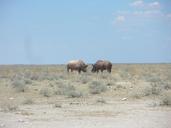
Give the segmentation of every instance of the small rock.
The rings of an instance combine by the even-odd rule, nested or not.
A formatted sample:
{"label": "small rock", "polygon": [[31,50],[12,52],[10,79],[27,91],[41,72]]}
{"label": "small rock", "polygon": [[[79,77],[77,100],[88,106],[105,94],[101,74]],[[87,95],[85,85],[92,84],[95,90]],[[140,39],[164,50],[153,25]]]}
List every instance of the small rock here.
{"label": "small rock", "polygon": [[127,98],[123,98],[120,100],[124,101],[128,99]]}
{"label": "small rock", "polygon": [[55,104],[54,107],[57,108],[62,108],[62,105],[60,104]]}
{"label": "small rock", "polygon": [[24,123],[25,121],[23,119],[19,119],[18,122]]}
{"label": "small rock", "polygon": [[16,112],[16,114],[21,114],[20,110],[19,112]]}
{"label": "small rock", "polygon": [[14,100],[14,97],[10,97],[9,100]]}
{"label": "small rock", "polygon": [[70,105],[79,105],[79,103],[77,102],[70,102]]}

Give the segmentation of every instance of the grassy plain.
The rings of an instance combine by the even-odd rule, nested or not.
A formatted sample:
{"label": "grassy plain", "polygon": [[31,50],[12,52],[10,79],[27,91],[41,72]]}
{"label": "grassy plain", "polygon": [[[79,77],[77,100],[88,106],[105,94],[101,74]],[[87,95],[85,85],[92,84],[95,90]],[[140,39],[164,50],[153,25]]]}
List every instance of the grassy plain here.
{"label": "grassy plain", "polygon": [[88,66],[88,72],[79,74],[77,72],[67,73],[65,65],[0,65],[0,127],[11,128],[19,127],[28,128],[54,128],[58,127],[62,128],[66,127],[75,128],[77,127],[82,128],[92,128],[96,127],[101,128],[107,128],[111,127],[122,128],[126,127],[141,128],[169,128],[171,124],[171,64],[113,64],[112,73],[110,74],[106,72],[100,73],[91,73],[91,65]]}

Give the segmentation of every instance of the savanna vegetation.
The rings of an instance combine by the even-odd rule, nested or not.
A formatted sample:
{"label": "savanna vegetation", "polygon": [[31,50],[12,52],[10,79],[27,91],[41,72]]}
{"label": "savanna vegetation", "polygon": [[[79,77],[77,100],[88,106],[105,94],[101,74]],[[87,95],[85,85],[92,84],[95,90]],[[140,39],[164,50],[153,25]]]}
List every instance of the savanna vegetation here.
{"label": "savanna vegetation", "polygon": [[91,65],[88,66],[88,72],[79,74],[77,72],[69,73],[66,70],[66,65],[22,65],[4,66],[0,66],[0,93],[1,97],[0,101],[1,109],[5,106],[6,99],[9,99],[11,97],[15,98],[15,104],[31,104],[40,102],[44,102],[44,99],[49,98],[61,97],[68,98],[89,98],[95,95],[99,95],[103,97],[109,97],[120,98],[125,97],[130,100],[136,99],[147,98],[151,98],[160,101],[160,105],[171,105],[171,73],[171,64],[159,64],[155,65],[151,64],[145,64],[139,65],[133,64],[122,65],[114,64],[111,75],[107,71],[102,73],[91,73]]}
{"label": "savanna vegetation", "polygon": [[[6,118],[1,118],[0,123],[2,119],[7,123],[6,125],[11,125],[18,124],[14,121],[10,123],[6,119],[10,117],[5,113],[12,113],[13,119],[14,120],[20,115],[26,116],[30,123],[34,123],[33,120],[41,121],[40,127],[42,127],[45,119],[50,120],[53,116],[53,119],[63,118],[64,122],[66,118],[65,115],[71,116],[75,119],[79,118],[83,116],[96,117],[102,116],[107,117],[111,117],[116,120],[115,116],[121,114],[130,112],[134,110],[137,114],[142,110],[150,112],[149,108],[145,108],[138,103],[141,103],[152,108],[170,108],[171,104],[171,64],[113,64],[112,71],[110,74],[106,71],[97,73],[91,73],[92,66],[89,64],[87,72],[81,72],[80,75],[77,71],[73,72],[67,72],[66,65],[0,65],[0,116],[6,117]],[[166,126],[168,122],[164,119]],[[19,119],[19,123],[24,121]],[[53,122],[55,128],[55,123],[60,123],[58,122]],[[143,119],[147,119],[145,115]],[[5,126],[2,122],[1,126]],[[32,126],[28,123],[28,127]],[[33,125],[37,128],[37,124]],[[158,112],[158,110],[154,109],[154,110]],[[62,113],[60,114],[54,114],[56,113]],[[135,113],[131,114],[135,116]],[[120,121],[122,121],[122,117]]]}

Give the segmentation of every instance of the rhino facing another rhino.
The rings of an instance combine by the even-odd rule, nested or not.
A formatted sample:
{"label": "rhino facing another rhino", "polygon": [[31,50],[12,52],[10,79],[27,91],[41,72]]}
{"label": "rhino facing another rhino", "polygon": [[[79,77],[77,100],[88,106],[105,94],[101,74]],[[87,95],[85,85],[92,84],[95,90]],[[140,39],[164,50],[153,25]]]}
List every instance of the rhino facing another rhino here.
{"label": "rhino facing another rhino", "polygon": [[[69,71],[73,72],[74,70],[77,71],[79,72],[77,73],[81,73],[81,71],[83,72],[87,72],[87,69],[88,65],[83,62],[85,61],[79,60],[71,60],[73,61],[69,61],[67,65],[67,69],[68,73]],[[104,60],[99,60],[94,64],[92,64],[93,67],[91,71],[94,73],[95,72],[97,72],[98,74],[99,70],[102,72],[105,70],[107,70],[107,72],[111,73],[112,67],[112,63],[110,61]]]}
{"label": "rhino facing another rhino", "polygon": [[75,71],[73,70],[78,71],[78,73],[81,73],[81,71],[86,72],[87,70],[88,65],[87,65],[81,60],[71,60],[73,61],[69,61],[67,65],[67,69],[68,73],[71,69],[71,72]]}
{"label": "rhino facing another rhino", "polygon": [[92,72],[97,72],[98,74],[99,70],[102,72],[105,70],[106,70],[110,73],[111,73],[112,67],[112,63],[110,61],[104,60],[99,60],[94,64],[92,64],[93,68],[92,67]]}

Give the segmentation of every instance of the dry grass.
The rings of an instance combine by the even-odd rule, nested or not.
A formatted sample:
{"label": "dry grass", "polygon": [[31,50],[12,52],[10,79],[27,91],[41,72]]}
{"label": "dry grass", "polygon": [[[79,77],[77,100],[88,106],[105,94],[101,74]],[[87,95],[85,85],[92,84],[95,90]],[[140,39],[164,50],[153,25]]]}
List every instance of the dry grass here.
{"label": "dry grass", "polygon": [[29,98],[25,98],[27,99],[24,99],[22,103],[28,105],[29,105],[34,103],[33,99]]}
{"label": "dry grass", "polygon": [[83,97],[83,93],[79,90],[74,87],[74,86],[68,84],[64,84],[62,85],[58,85],[56,90],[55,93],[57,95],[62,95],[66,96],[70,98],[76,98]]}
{"label": "dry grass", "polygon": [[103,104],[107,103],[105,99],[101,98],[99,98],[95,101],[98,103],[102,103]]}
{"label": "dry grass", "polygon": [[24,92],[28,89],[27,88],[25,81],[21,79],[22,80],[16,79],[12,82],[12,87],[18,92]]}
{"label": "dry grass", "polygon": [[18,104],[16,102],[8,100],[6,100],[2,102],[2,100],[0,104],[1,111],[8,112],[13,112],[18,110]]}
{"label": "dry grass", "polygon": [[44,89],[43,87],[40,91],[40,94],[44,96],[45,97],[49,97],[53,94],[52,93],[51,89],[50,89],[46,87]]}
{"label": "dry grass", "polygon": [[114,97],[126,97],[139,99],[144,97],[148,98],[155,97],[162,100],[164,104],[170,104],[169,98],[169,94],[163,92],[171,91],[171,81],[170,76],[171,68],[171,64],[158,64],[154,65],[146,64],[139,65],[135,64],[129,65],[115,64],[117,65],[113,65],[112,73],[110,74],[106,72],[97,74],[98,73],[91,73],[91,66],[89,66],[87,73],[83,73],[79,74],[76,72],[71,73],[67,73],[65,65],[32,65],[28,66],[23,65],[5,66],[0,66],[0,100],[4,101],[3,100],[7,96],[11,97],[15,96],[19,99],[24,96],[26,97],[25,101],[21,102],[21,104],[32,104],[32,97],[29,99],[30,96],[37,97],[35,98],[39,100],[47,97],[52,99],[55,97],[74,98],[78,98],[93,97],[99,95],[104,95]]}
{"label": "dry grass", "polygon": [[97,81],[92,81],[92,82],[89,86],[89,92],[92,94],[101,94],[99,93],[104,92],[108,89],[107,88],[104,83]]}
{"label": "dry grass", "polygon": [[171,106],[171,90],[167,91],[163,92],[163,93],[160,100],[161,100],[161,105]]}

